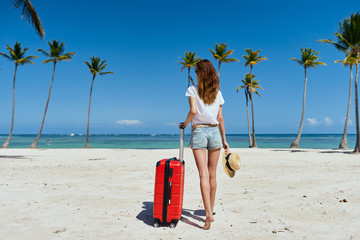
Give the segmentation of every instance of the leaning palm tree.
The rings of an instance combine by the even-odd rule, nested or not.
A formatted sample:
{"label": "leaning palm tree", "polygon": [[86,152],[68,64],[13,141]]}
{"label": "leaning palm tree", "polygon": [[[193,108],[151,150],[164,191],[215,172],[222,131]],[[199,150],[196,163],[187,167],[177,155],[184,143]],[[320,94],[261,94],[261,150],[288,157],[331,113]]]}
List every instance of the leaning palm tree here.
{"label": "leaning palm tree", "polygon": [[219,82],[220,80],[220,71],[221,63],[224,63],[237,62],[240,60],[233,58],[229,58],[229,56],[235,51],[233,50],[227,50],[227,44],[221,43],[223,44],[217,45],[219,44],[215,43],[215,51],[212,49],[211,48],[209,49],[212,54],[214,59],[218,61],[218,72]]}
{"label": "leaning palm tree", "polygon": [[2,148],[7,148],[11,139],[12,135],[14,120],[15,100],[15,82],[17,70],[18,66],[20,65],[29,64],[27,63],[35,64],[30,60],[37,57],[35,56],[29,56],[25,57],[25,54],[28,49],[28,48],[21,49],[21,43],[17,42],[16,42],[14,46],[14,48],[11,48],[8,44],[7,46],[8,52],[9,50],[9,55],[8,55],[4,53],[0,53],[1,56],[3,56],[9,60],[14,62],[15,66],[15,69],[13,81],[13,98],[12,115],[12,119],[11,124],[10,133],[6,141],[2,146]]}
{"label": "leaning palm tree", "polygon": [[181,72],[184,68],[187,68],[188,70],[188,88],[190,85],[190,81],[195,86],[194,82],[190,75],[190,72],[191,68],[195,68],[196,64],[202,59],[199,57],[195,57],[196,53],[196,52],[193,53],[189,51],[190,52],[185,52],[185,57],[178,57],[180,58],[184,61],[183,62],[179,61],[176,61],[181,64],[182,64]]}
{"label": "leaning palm tree", "polygon": [[318,40],[324,43],[333,45],[335,47],[339,50],[344,52],[347,50],[349,51],[349,55],[356,58],[355,61],[356,70],[355,79],[355,105],[356,127],[356,142],[354,150],[354,153],[360,153],[360,130],[359,121],[358,98],[358,75],[359,71],[360,43],[360,13],[355,13],[350,16],[350,18],[345,18],[339,22],[339,31],[334,33],[336,41],[330,40],[332,39]]}
{"label": "leaning palm tree", "polygon": [[91,57],[91,63],[85,61],[85,64],[89,67],[89,71],[90,71],[93,77],[92,78],[92,82],[90,90],[89,104],[88,111],[87,130],[87,134],[85,148],[90,148],[89,141],[89,129],[90,111],[91,101],[93,86],[95,78],[98,75],[112,74],[114,72],[104,72],[103,70],[106,68],[107,64],[105,64],[106,60],[102,61],[101,60],[99,57]]}
{"label": "leaning palm tree", "polygon": [[25,18],[25,20],[33,26],[41,38],[44,38],[45,33],[41,23],[41,21],[37,13],[30,0],[13,0],[13,2],[14,8],[19,9],[17,8],[22,8],[22,14],[21,16]]}
{"label": "leaning palm tree", "polygon": [[302,113],[299,130],[297,136],[291,145],[291,148],[298,148],[300,140],[303,124],[305,109],[306,92],[307,78],[307,69],[311,67],[316,68],[317,65],[322,65],[326,66],[325,62],[316,61],[320,58],[319,57],[315,55],[320,53],[315,51],[310,48],[304,48],[306,49],[300,48],[301,52],[301,59],[291,58],[290,60],[294,61],[300,65],[304,67],[305,75],[304,89],[303,98],[303,102]]}
{"label": "leaning palm tree", "polygon": [[[264,60],[269,60],[264,56],[259,56],[259,54],[261,50],[253,51],[252,50],[247,48],[247,49],[244,50],[249,54],[247,55],[243,55],[243,56],[246,61],[245,64],[244,62],[245,67],[250,66],[250,74],[252,74],[253,66]],[[253,135],[252,133],[253,140],[252,138],[252,143],[251,147],[256,148],[257,146],[255,134],[255,129],[254,122],[255,124],[254,117],[254,113],[252,108],[252,127]],[[252,95],[252,91],[250,91],[250,97],[252,105],[253,107]]]}
{"label": "leaning palm tree", "polygon": [[338,60],[334,62],[336,63],[340,63],[345,66],[350,66],[350,75],[349,94],[348,105],[345,123],[343,135],[339,146],[339,149],[348,149],[347,138],[347,132],[349,119],[351,103],[352,87],[353,74],[352,73],[353,64],[355,64],[357,58],[347,54],[350,52],[346,51],[347,56],[346,57],[344,60]]}
{"label": "leaning palm tree", "polygon": [[250,95],[250,92],[253,92],[259,96],[261,96],[260,95],[256,89],[264,89],[258,84],[259,80],[254,80],[255,76],[255,75],[248,73],[245,76],[245,80],[243,79],[240,80],[243,82],[243,85],[238,87],[237,90],[238,93],[240,89],[244,89],[244,91],[246,99],[246,105],[247,117],[248,129],[249,143],[249,147],[252,147],[252,143],[250,127],[249,115],[248,104],[248,99],[253,95]]}
{"label": "leaning palm tree", "polygon": [[41,135],[45,120],[50,98],[52,86],[55,74],[56,64],[59,62],[72,60],[72,56],[76,55],[75,54],[74,52],[64,53],[65,49],[65,45],[64,42],[53,40],[52,43],[49,40],[48,43],[50,51],[46,52],[45,50],[39,49],[37,50],[40,52],[44,55],[49,58],[43,62],[43,64],[51,62],[53,62],[53,72],[51,81],[49,89],[47,101],[41,126],[39,132],[35,141],[31,144],[30,148],[37,148],[37,145]]}

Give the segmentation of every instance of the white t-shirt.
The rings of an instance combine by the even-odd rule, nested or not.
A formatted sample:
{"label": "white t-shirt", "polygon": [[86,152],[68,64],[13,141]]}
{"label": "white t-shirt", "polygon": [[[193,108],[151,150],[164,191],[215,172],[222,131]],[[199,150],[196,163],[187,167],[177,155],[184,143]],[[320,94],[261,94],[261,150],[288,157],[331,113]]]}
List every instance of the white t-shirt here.
{"label": "white t-shirt", "polygon": [[220,105],[223,105],[225,101],[224,100],[220,90],[218,92],[214,103],[210,105],[204,103],[202,99],[201,100],[198,94],[198,87],[196,86],[192,86],[187,89],[186,96],[196,98],[197,112],[195,116],[192,121],[192,125],[203,124],[218,124],[217,117]]}

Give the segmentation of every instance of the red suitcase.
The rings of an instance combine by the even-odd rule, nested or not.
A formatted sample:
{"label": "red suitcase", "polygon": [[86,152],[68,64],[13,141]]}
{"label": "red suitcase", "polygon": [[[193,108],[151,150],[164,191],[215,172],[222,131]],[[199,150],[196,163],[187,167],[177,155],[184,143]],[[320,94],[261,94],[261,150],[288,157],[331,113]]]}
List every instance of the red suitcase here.
{"label": "red suitcase", "polygon": [[183,201],[184,177],[184,171],[183,150],[184,129],[182,127],[180,137],[180,149],[179,160],[176,157],[168,159],[163,159],[157,162],[156,167],[155,185],[154,194],[153,216],[154,220],[154,227],[159,227],[161,223],[170,223],[170,227],[173,228],[176,226],[180,218],[181,218]]}

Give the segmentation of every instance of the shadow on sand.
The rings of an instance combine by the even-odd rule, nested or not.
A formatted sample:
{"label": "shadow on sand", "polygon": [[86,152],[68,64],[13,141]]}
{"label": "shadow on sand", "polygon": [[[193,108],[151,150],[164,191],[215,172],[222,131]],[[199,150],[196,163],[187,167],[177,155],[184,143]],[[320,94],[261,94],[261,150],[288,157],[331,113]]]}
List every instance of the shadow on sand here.
{"label": "shadow on sand", "polygon": [[[201,226],[194,222],[194,220],[202,222],[205,222],[205,211],[203,210],[197,210],[183,209],[182,214],[180,221],[198,228],[201,228]],[[142,211],[135,217],[139,220],[143,221],[146,225],[151,226],[153,226],[154,223],[153,218],[153,202],[143,202]],[[169,226],[169,224],[162,224],[162,226]]]}

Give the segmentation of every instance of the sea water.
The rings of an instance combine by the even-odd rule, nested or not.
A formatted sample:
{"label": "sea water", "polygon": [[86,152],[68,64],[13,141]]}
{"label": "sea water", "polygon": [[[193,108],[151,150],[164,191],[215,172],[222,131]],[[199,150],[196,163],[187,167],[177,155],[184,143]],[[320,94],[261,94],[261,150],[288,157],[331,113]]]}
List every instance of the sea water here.
{"label": "sea water", "polygon": [[[89,140],[91,148],[103,148],[126,149],[173,149],[179,147],[179,135],[175,134],[100,134],[96,135],[90,135]],[[43,134],[38,144],[38,148],[84,148],[86,140],[86,135],[78,134]],[[322,149],[337,149],[342,138],[342,134],[302,134],[299,147],[301,148]],[[292,142],[295,138],[297,134],[256,134],[256,140],[258,148],[289,148]],[[10,142],[9,148],[28,148],[37,136],[30,134],[14,134]],[[227,134],[227,141],[231,148],[247,148],[249,144],[247,134]],[[356,134],[348,134],[348,147],[351,148],[355,147]],[[0,144],[6,141],[8,135],[0,134]],[[189,143],[191,135],[186,134],[184,144],[186,147]]]}

